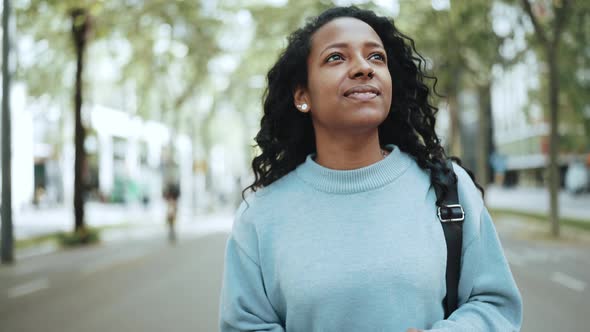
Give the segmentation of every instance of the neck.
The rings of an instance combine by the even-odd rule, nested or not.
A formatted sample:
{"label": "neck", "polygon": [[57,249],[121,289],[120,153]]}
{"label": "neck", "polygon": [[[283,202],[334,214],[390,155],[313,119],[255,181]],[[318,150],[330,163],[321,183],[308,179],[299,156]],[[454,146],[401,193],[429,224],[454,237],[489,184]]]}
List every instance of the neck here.
{"label": "neck", "polygon": [[320,165],[330,169],[339,170],[350,170],[365,167],[373,164],[383,159],[383,154],[379,143],[378,130],[376,130],[368,135],[348,135],[344,137],[320,136],[316,136],[316,147],[317,155],[315,161]]}

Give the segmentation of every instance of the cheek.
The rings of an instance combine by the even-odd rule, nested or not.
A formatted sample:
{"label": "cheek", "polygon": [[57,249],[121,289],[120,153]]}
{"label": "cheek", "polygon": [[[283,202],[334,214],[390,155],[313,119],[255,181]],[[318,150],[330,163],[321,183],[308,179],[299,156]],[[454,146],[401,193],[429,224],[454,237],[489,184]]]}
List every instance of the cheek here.
{"label": "cheek", "polygon": [[393,95],[393,85],[391,77],[388,71],[386,75],[384,78],[383,83],[383,88],[388,92],[386,92],[389,103],[391,103]]}
{"label": "cheek", "polygon": [[312,104],[316,109],[323,105],[329,105],[336,101],[338,94],[338,86],[337,82],[326,77],[319,76],[309,80],[308,85]]}
{"label": "cheek", "polygon": [[392,87],[392,78],[390,72],[387,70],[385,70],[383,78],[383,84],[387,86],[391,89]]}

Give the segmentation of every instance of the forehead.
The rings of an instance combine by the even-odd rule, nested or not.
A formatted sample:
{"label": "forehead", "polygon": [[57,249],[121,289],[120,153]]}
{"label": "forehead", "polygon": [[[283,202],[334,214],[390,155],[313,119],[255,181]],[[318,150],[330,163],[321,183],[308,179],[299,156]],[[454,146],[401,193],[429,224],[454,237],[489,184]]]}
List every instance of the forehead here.
{"label": "forehead", "polygon": [[327,23],[317,30],[312,36],[312,51],[321,51],[322,47],[323,46],[334,43],[363,43],[367,41],[373,41],[383,45],[383,44],[380,38],[373,28],[366,23],[358,19],[349,17],[340,17],[342,18],[337,18]]}

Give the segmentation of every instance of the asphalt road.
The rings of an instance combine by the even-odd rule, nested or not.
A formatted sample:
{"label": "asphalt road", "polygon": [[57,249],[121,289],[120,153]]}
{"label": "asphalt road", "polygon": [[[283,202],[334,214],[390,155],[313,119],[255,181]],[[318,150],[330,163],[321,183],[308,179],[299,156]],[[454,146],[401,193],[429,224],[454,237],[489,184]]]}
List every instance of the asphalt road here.
{"label": "asphalt road", "polygon": [[[200,235],[181,236],[177,245],[171,246],[166,242],[164,234],[158,233],[99,246],[44,255],[24,259],[13,266],[0,266],[0,332],[39,331],[49,332],[110,331],[217,331],[217,310],[224,247],[227,233],[213,230]],[[498,228],[516,279],[525,301],[525,319],[523,331],[588,331],[590,324],[590,288],[590,240],[573,240],[569,234],[564,241],[553,241],[542,238],[537,229],[510,222],[500,222]]]}
{"label": "asphalt road", "polygon": [[171,246],[166,242],[163,235],[149,240],[137,240],[126,245],[116,244],[30,258],[12,267],[0,268],[0,331],[12,332],[47,331],[73,332],[136,331],[216,331],[218,299],[226,234],[211,234],[196,239],[179,241],[177,245]]}
{"label": "asphalt road", "polygon": [[547,234],[549,229],[548,225],[543,225],[524,223],[519,224],[517,219],[512,219],[508,221],[497,220],[498,228],[505,251],[518,286],[523,296],[524,308],[523,331],[531,332],[538,331],[590,331],[590,233],[563,229],[562,240],[553,240]]}

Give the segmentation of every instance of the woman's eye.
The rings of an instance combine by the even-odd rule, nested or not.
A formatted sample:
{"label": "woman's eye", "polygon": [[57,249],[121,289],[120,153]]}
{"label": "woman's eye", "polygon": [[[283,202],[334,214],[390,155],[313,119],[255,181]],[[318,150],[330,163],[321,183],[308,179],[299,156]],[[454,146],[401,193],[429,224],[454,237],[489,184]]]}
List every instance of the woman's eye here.
{"label": "woman's eye", "polygon": [[333,54],[329,56],[326,60],[326,62],[332,62],[340,60],[344,59],[343,58],[340,54]]}
{"label": "woman's eye", "polygon": [[373,60],[377,60],[385,62],[385,56],[383,54],[377,53],[372,54],[369,58],[369,59]]}

